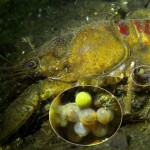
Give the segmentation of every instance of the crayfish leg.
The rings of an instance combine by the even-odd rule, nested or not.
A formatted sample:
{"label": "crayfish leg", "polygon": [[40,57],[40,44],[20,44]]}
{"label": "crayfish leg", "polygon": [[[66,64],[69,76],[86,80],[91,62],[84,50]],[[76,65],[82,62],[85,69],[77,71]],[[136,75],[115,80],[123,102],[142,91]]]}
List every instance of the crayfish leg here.
{"label": "crayfish leg", "polygon": [[38,107],[40,103],[40,101],[45,100],[51,97],[54,97],[65,90],[66,89],[71,87],[72,85],[71,83],[67,83],[59,81],[53,81],[48,79],[46,80],[41,81],[37,84],[35,84],[29,87],[15,100],[9,105],[3,114],[0,129],[0,143],[3,143],[8,137],[14,133],[30,118],[33,113]]}
{"label": "crayfish leg", "polygon": [[32,85],[34,86],[31,86],[20,96],[9,105],[6,110],[3,114],[3,118],[2,118],[0,130],[0,142],[3,142],[6,138],[12,134],[19,128],[23,125],[32,114],[37,107],[37,106],[39,102],[39,96],[37,88],[37,85]]}

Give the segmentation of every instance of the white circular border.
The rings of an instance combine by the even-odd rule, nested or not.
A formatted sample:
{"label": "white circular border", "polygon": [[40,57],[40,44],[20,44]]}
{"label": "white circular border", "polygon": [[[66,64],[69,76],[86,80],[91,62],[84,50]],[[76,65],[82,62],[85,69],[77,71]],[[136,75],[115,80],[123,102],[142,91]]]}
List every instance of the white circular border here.
{"label": "white circular border", "polygon": [[132,75],[135,69],[142,67],[146,67],[150,68],[150,66],[148,65],[141,65],[136,67],[132,70],[132,71],[130,75],[131,79],[133,83],[139,86],[145,87],[150,86],[150,84],[146,85],[144,85],[136,83],[132,77]]}
{"label": "white circular border", "polygon": [[[63,140],[71,144],[78,146],[86,146],[84,147],[94,146],[100,144],[101,144],[106,141],[107,141],[115,135],[120,128],[122,123],[123,117],[123,112],[122,107],[118,100],[117,99],[112,93],[105,89],[98,86],[86,85],[77,85],[79,86],[74,86],[65,90],[58,95],[57,96],[57,97],[56,96],[51,104],[49,112],[49,121],[51,126],[53,130],[56,134],[56,135],[62,139]],[[114,98],[115,98],[117,102],[120,107],[121,114],[120,123],[116,131],[108,138],[107,138],[101,142],[95,144],[91,144],[87,145],[74,143],[70,141],[65,139],[59,135],[55,129],[54,129],[52,125],[50,116],[51,108],[52,104],[53,104],[55,99],[60,96],[61,94],[70,89],[77,87],[85,87],[83,86],[88,86],[98,88],[107,92],[114,96]]]}

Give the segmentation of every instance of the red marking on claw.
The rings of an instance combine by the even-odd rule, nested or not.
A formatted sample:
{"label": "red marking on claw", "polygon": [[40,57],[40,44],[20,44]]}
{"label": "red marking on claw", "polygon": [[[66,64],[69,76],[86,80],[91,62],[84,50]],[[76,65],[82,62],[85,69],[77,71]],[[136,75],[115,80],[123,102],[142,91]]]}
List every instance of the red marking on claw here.
{"label": "red marking on claw", "polygon": [[[142,25],[140,21],[136,20],[135,19],[134,23],[138,32],[142,32],[143,31],[145,33],[150,35],[150,21],[149,20],[145,21],[143,22],[145,23],[141,22],[143,23]],[[143,27],[143,28],[142,29],[142,27]]]}
{"label": "red marking on claw", "polygon": [[141,32],[142,28],[141,30],[141,26],[140,21],[136,20],[135,19],[134,23],[138,32]]}
{"label": "red marking on claw", "polygon": [[129,35],[128,29],[126,24],[124,23],[126,22],[120,22],[119,25],[119,29],[120,33],[126,36]]}
{"label": "red marking on claw", "polygon": [[145,33],[150,35],[150,20],[149,20],[145,21],[144,25],[145,23],[144,31]]}

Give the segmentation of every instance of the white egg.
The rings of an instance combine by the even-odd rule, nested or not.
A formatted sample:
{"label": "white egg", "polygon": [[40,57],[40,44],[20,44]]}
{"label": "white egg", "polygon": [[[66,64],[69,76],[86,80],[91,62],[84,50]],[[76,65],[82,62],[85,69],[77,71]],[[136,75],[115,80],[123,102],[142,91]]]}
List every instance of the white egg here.
{"label": "white egg", "polygon": [[82,124],[81,122],[77,122],[74,126],[74,130],[76,134],[77,133],[80,137],[86,136],[89,132],[89,129]]}

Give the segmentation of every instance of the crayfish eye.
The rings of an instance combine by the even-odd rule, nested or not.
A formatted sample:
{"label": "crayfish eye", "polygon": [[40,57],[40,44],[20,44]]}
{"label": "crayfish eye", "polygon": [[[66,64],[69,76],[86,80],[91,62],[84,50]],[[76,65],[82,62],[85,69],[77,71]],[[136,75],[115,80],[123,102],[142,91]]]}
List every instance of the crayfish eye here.
{"label": "crayfish eye", "polygon": [[37,62],[33,60],[32,60],[28,62],[27,61],[26,66],[29,68],[35,68],[37,66]]}

